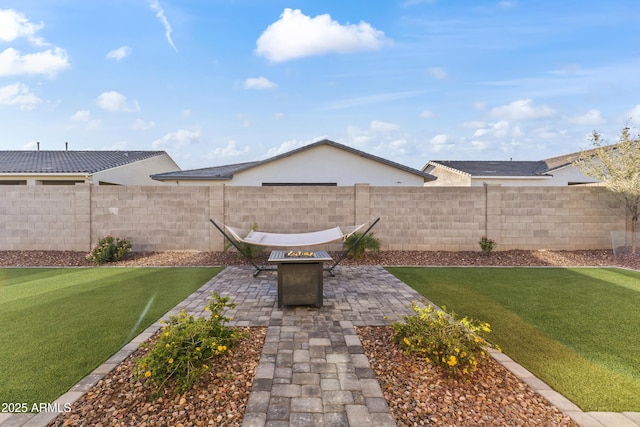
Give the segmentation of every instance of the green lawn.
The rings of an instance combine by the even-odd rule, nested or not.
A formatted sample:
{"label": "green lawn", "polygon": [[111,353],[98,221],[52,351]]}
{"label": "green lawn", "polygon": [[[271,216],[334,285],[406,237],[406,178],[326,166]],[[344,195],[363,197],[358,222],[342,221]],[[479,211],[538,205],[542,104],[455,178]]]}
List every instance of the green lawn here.
{"label": "green lawn", "polygon": [[500,346],[504,352],[586,411],[640,411],[640,273],[621,269],[589,268],[439,268],[403,267],[388,270],[430,300],[460,315],[491,323],[493,331],[488,338]]}
{"label": "green lawn", "polygon": [[47,403],[53,401],[186,297],[218,273],[221,268],[18,268],[0,269],[0,390],[0,402],[27,403],[30,408],[33,403]]}

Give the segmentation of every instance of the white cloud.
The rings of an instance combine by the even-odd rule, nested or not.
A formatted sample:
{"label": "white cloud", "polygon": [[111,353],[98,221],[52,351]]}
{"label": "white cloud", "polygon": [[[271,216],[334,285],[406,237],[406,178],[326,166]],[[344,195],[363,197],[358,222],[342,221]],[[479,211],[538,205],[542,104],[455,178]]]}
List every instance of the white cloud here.
{"label": "white cloud", "polygon": [[462,124],[462,127],[468,129],[476,129],[486,127],[486,123],[482,121],[467,121]]}
{"label": "white cloud", "polygon": [[438,134],[432,138],[429,142],[429,151],[432,152],[438,153],[451,151],[455,146],[450,135],[444,134]]}
{"label": "white cloud", "polygon": [[430,76],[438,80],[443,80],[447,78],[448,74],[446,70],[442,68],[438,67],[433,67],[427,70]]}
{"label": "white cloud", "polygon": [[79,110],[70,117],[70,120],[76,122],[87,122],[91,119],[91,114],[89,110]]}
{"label": "white cloud", "polygon": [[591,126],[600,125],[606,123],[599,110],[592,109],[583,114],[578,116],[572,117],[567,119],[569,123],[580,125],[586,125]]}
{"label": "white cloud", "polygon": [[131,54],[132,50],[130,47],[126,46],[122,46],[107,53],[106,58],[109,59],[113,59],[119,61],[127,57]]}
{"label": "white cloud", "polygon": [[419,115],[420,118],[429,119],[434,118],[435,116],[434,112],[430,110],[423,110]]}
{"label": "white cloud", "polygon": [[35,36],[38,31],[45,26],[42,24],[35,24],[29,21],[25,15],[12,9],[0,9],[0,41],[9,42],[21,37],[25,37],[34,44],[39,45],[45,44],[41,38]]}
{"label": "white cloud", "polygon": [[134,103],[130,103],[125,96],[115,91],[109,91],[107,92],[103,92],[98,98],[97,102],[99,107],[110,112],[128,112],[139,111],[139,106],[136,100],[132,102]]}
{"label": "white cloud", "polygon": [[556,114],[555,110],[546,105],[538,106],[534,106],[532,99],[516,100],[508,105],[493,108],[490,113],[492,117],[502,120],[532,120],[551,117]]}
{"label": "white cloud", "polygon": [[79,110],[70,117],[71,121],[79,123],[85,123],[87,129],[91,130],[100,129],[102,125],[101,120],[97,119],[91,119],[91,112],[88,110]]}
{"label": "white cloud", "polygon": [[184,109],[183,111],[182,109],[181,115],[186,118],[190,117],[192,112],[191,111],[190,109]]}
{"label": "white cloud", "polygon": [[230,140],[225,147],[218,147],[210,151],[206,156],[207,159],[213,159],[222,158],[235,157],[249,152],[250,148],[246,145],[244,149],[238,149],[236,141]]}
{"label": "white cloud", "polygon": [[483,151],[489,148],[490,146],[490,144],[489,143],[485,141],[474,140],[472,141],[471,142],[472,147],[473,146],[476,151]]}
{"label": "white cloud", "polygon": [[375,120],[373,121],[372,121],[370,125],[370,129],[374,132],[387,132],[394,131],[399,129],[399,126],[393,123],[384,122]]}
{"label": "white cloud", "polygon": [[284,142],[277,147],[272,148],[267,151],[267,157],[271,157],[279,155],[310,144],[317,140],[310,140],[304,141],[293,139]]}
{"label": "white cloud", "polygon": [[278,62],[310,56],[324,55],[330,53],[346,53],[367,50],[376,50],[380,48],[385,40],[384,32],[377,30],[365,22],[343,25],[332,19],[328,13],[311,18],[300,11],[286,8],[281,15],[279,20],[271,24],[260,36],[257,41],[255,53],[273,62]]}
{"label": "white cloud", "polygon": [[178,52],[178,50],[173,41],[171,35],[173,31],[169,22],[168,21],[162,8],[159,4],[157,0],[148,0],[149,5],[152,10],[156,12],[156,16],[161,23],[165,29],[165,36],[168,42],[175,51]]}
{"label": "white cloud", "polygon": [[626,113],[626,115],[625,119],[627,119],[632,123],[637,124],[635,125],[640,125],[640,104],[638,104]]}
{"label": "white cloud", "polygon": [[69,67],[69,59],[65,50],[57,47],[43,51],[22,55],[19,51],[12,48],[5,49],[0,55],[0,76],[6,76],[26,74],[43,74],[52,77],[58,72],[63,70]]}
{"label": "white cloud", "polygon": [[43,102],[40,98],[30,91],[29,87],[21,83],[16,83],[6,86],[0,87],[0,105],[16,105],[20,106],[20,109],[27,110],[33,109],[37,103]]}
{"label": "white cloud", "polygon": [[198,143],[201,137],[201,132],[198,130],[193,131],[189,130],[181,129],[177,131],[169,133],[151,143],[154,150],[177,150],[185,146]]}
{"label": "white cloud", "polygon": [[[484,124],[481,128],[476,129],[472,138],[489,136],[491,137],[501,139],[499,138],[511,137],[518,138],[524,136],[519,126],[513,125],[508,121],[502,120],[497,122]],[[477,124],[481,124],[480,122]]]}
{"label": "white cloud", "polygon": [[132,129],[137,130],[145,131],[154,128],[157,124],[153,121],[146,122],[141,119],[136,119],[132,125]]}
{"label": "white cloud", "polygon": [[277,87],[277,84],[273,83],[264,77],[259,77],[255,78],[247,78],[244,83],[244,89],[271,89]]}
{"label": "white cloud", "polygon": [[325,107],[326,109],[331,110],[360,107],[374,104],[385,103],[387,102],[415,97],[424,93],[424,91],[406,91],[402,92],[397,92],[383,93],[334,101]]}

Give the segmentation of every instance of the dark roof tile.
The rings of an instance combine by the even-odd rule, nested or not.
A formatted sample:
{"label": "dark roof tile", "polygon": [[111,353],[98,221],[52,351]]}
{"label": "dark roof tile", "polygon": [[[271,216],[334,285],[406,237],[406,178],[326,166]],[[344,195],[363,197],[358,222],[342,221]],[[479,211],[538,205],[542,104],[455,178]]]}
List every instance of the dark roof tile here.
{"label": "dark roof tile", "polygon": [[165,173],[153,175],[151,177],[158,180],[169,180],[173,179],[194,180],[204,179],[213,180],[227,180],[232,179],[233,175],[244,170],[272,162],[321,145],[329,145],[352,153],[387,165],[422,177],[428,181],[435,180],[435,177],[427,173],[384,159],[336,142],[325,139],[290,151],[261,161],[250,162],[206,168]]}
{"label": "dark roof tile", "polygon": [[165,151],[0,151],[0,173],[80,173],[95,173],[165,154]]}

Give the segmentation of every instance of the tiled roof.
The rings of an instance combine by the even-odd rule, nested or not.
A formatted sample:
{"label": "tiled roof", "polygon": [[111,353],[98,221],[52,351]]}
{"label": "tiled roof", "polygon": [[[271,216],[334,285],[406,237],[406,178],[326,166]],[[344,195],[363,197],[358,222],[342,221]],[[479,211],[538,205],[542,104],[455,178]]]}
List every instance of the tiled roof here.
{"label": "tiled roof", "polygon": [[206,168],[158,174],[150,176],[154,179],[161,180],[182,179],[186,180],[193,179],[227,180],[232,179],[234,174],[242,171],[284,158],[320,145],[326,145],[341,149],[365,158],[379,162],[387,165],[422,177],[428,181],[435,180],[435,177],[425,172],[402,165],[380,157],[375,156],[348,146],[325,139],[293,150],[261,161],[250,162]]}
{"label": "tiled roof", "polygon": [[165,154],[165,151],[0,151],[0,173],[95,173]]}
{"label": "tiled roof", "polygon": [[484,176],[488,177],[493,176],[497,177],[502,176],[541,176],[548,169],[544,161],[443,161],[435,160],[428,163],[431,164],[438,164],[448,168],[457,170],[472,176]]}
{"label": "tiled roof", "polygon": [[152,179],[163,180],[174,180],[178,179],[185,180],[231,180],[234,174],[243,170],[248,169],[262,162],[254,161],[256,162],[249,162],[234,164],[212,167],[188,170],[163,173],[152,175]]}
{"label": "tiled roof", "polygon": [[[472,176],[498,177],[499,176],[525,177],[544,176],[556,169],[571,165],[575,161],[582,155],[588,155],[596,149],[582,151],[545,159],[540,161],[442,161],[436,160],[430,161],[424,169],[431,165],[437,164],[463,173]],[[616,145],[610,146],[615,149]]]}

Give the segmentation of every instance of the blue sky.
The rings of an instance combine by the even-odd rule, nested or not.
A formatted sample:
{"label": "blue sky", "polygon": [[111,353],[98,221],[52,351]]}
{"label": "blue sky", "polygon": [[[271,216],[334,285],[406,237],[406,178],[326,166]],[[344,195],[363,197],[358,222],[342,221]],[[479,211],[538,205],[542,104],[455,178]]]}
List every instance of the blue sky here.
{"label": "blue sky", "polygon": [[587,148],[590,131],[598,130],[612,143],[625,124],[640,128],[640,4],[635,0],[584,0],[579,3],[553,0],[474,1],[426,0],[370,1],[266,0],[5,0],[0,4],[0,149],[35,149],[37,140],[43,150],[62,150],[66,141],[73,150],[166,150],[183,170],[262,159],[325,138],[420,169],[430,160],[538,160]]}

